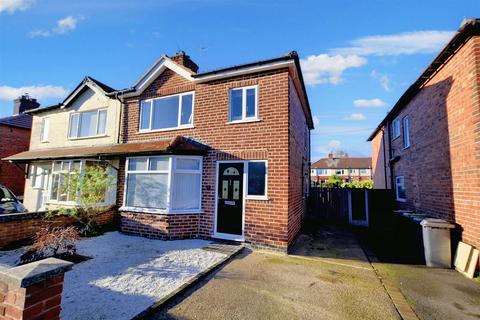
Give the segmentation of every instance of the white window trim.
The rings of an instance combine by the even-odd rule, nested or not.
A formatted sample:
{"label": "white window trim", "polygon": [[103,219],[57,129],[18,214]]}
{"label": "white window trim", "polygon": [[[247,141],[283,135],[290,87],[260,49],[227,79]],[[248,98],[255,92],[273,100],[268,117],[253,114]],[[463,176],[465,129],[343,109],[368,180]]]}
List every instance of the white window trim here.
{"label": "white window trim", "polygon": [[[108,126],[108,108],[104,107],[106,108],[101,108],[93,110],[88,110],[80,112],[74,112],[70,113],[69,118],[69,124],[67,134],[67,139],[72,140],[76,140],[94,138],[103,137],[107,136]],[[96,134],[94,135],[84,136],[80,137],[79,135],[80,131],[82,115],[85,113],[95,112],[96,110],[97,114],[95,128]],[[99,121],[100,117],[99,116],[101,111],[106,111],[105,124],[105,133],[98,134],[99,125]],[[70,136],[71,127],[72,123],[72,118],[74,115],[78,115],[78,120],[77,125],[75,131],[75,136]]]}
{"label": "white window trim", "polygon": [[410,131],[409,116],[405,116],[402,120],[403,130],[403,149],[407,149],[410,148],[411,144],[410,137]]}
{"label": "white window trim", "polygon": [[[161,214],[198,214],[203,213],[202,205],[203,195],[203,156],[191,156],[169,155],[152,155],[150,156],[127,157],[125,165],[124,186],[122,207],[118,209],[121,211],[128,211],[144,213]],[[130,159],[144,159],[147,158],[147,170],[137,170],[133,172],[138,173],[157,174],[168,173],[167,200],[167,209],[146,208],[140,207],[126,206],[127,187],[129,163]],[[185,173],[200,174],[200,183],[199,194],[200,204],[198,209],[178,210],[172,210],[172,196],[171,189],[174,175],[176,172],[181,173]],[[175,169],[176,161],[177,158],[196,159],[200,159],[200,170],[189,170]],[[150,165],[150,158],[154,158],[156,157],[162,157],[169,158],[168,170],[157,170],[153,171],[148,169]]]}
{"label": "white window trim", "polygon": [[[266,160],[249,160],[244,162],[244,170],[246,170],[246,181],[244,182],[246,185],[246,191],[245,198],[251,200],[269,200],[267,190],[268,192],[268,161]],[[251,162],[264,162],[265,164],[265,186],[264,195],[249,195],[248,192],[248,185],[249,163],[253,163]]]}
{"label": "white window trim", "polygon": [[[138,132],[142,133],[151,132],[158,132],[175,130],[184,129],[194,128],[195,91],[190,91],[188,92],[184,92],[182,93],[165,96],[154,98],[149,99],[141,100],[139,104],[140,105],[140,109],[138,125]],[[156,129],[152,129],[153,121],[153,109],[154,101],[163,99],[168,98],[174,97],[179,96],[178,114],[177,125],[176,127],[172,127]],[[190,124],[181,125],[182,104],[183,96],[187,95],[192,94],[192,112],[191,116],[192,120]],[[150,102],[150,109],[149,128],[145,129],[141,129],[142,112],[143,114],[142,102]]]}
{"label": "white window trim", "polygon": [[[80,175],[83,175],[83,168],[85,165],[86,161],[97,162],[101,161],[94,159],[87,159],[83,160],[77,159],[66,159],[64,160],[56,160],[52,161],[50,176],[50,181],[48,190],[46,190],[49,197],[49,199],[45,204],[57,204],[55,205],[63,204],[73,206],[81,206],[83,205],[75,201],[62,201],[58,200],[59,194],[57,191],[57,196],[55,200],[51,196],[53,185],[53,178],[55,174],[59,173],[59,180],[58,184],[60,189],[62,173],[66,172],[68,171],[63,170],[63,166],[64,162],[69,162],[68,172],[70,172],[71,167],[72,163],[76,161],[80,161],[80,166],[79,171]],[[99,206],[107,206],[114,205],[116,201],[116,197],[117,196],[113,197],[113,202],[108,202],[108,194],[110,191],[107,186],[105,193],[105,202],[98,203],[92,204]],[[55,162],[62,162],[61,168],[60,172],[54,170],[54,166]],[[115,195],[116,193],[116,185],[115,187]],[[117,182],[115,180],[115,185]]]}
{"label": "white window trim", "polygon": [[[229,102],[228,103],[228,123],[231,124],[239,123],[254,122],[260,121],[259,116],[258,104],[259,100],[259,92],[258,85],[252,85],[254,86],[249,86],[232,88],[229,90],[228,95]],[[238,120],[231,120],[232,108],[232,103],[231,94],[233,90],[242,90],[242,119]],[[246,93],[248,89],[255,89],[255,115],[247,118],[246,114],[247,104]]]}
{"label": "white window trim", "polygon": [[[401,129],[400,125],[401,123],[399,117],[396,117],[392,122],[392,141],[400,137],[401,135]],[[395,125],[396,123],[396,127]],[[395,130],[396,129],[398,130]]]}
{"label": "white window trim", "polygon": [[405,190],[405,177],[403,176],[396,176],[395,179],[395,190],[396,200],[400,202],[405,202],[408,200],[405,198],[401,198],[399,197],[398,186],[398,180],[401,178],[403,178],[403,186]]}
{"label": "white window trim", "polygon": [[43,142],[48,142],[49,130],[50,118],[42,118],[41,129],[40,142],[45,143]]}
{"label": "white window trim", "polygon": [[[45,173],[43,168],[39,166],[35,165],[36,166],[32,166],[32,189],[36,189],[38,190],[43,189],[45,176]],[[40,174],[38,174],[38,170],[40,169]]]}

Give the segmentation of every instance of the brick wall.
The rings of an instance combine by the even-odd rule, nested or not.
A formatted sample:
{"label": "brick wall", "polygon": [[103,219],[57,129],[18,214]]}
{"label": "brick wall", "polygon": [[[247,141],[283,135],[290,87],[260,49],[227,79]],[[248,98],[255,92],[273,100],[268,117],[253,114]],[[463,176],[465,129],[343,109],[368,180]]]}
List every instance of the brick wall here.
{"label": "brick wall", "polygon": [[[25,175],[23,170],[12,164],[7,161],[1,160],[2,159],[8,156],[28,150],[30,139],[30,129],[27,129],[3,125],[0,124],[0,135],[1,139],[0,143],[0,183],[6,186],[17,196],[24,194]],[[24,168],[23,164],[21,167]]]}
{"label": "brick wall", "polygon": [[391,179],[388,168],[389,168],[388,141],[388,135],[384,132],[385,128],[380,129],[372,140],[372,178],[374,185],[374,189],[391,189]]}
{"label": "brick wall", "polygon": [[[188,136],[211,147],[203,162],[202,213],[198,215],[199,224],[198,228],[200,237],[209,237],[213,235],[214,216],[216,160],[253,160],[257,159],[268,160],[269,173],[268,178],[268,200],[245,200],[245,241],[260,245],[287,249],[289,239],[293,239],[296,227],[288,233],[289,199],[288,169],[289,163],[289,104],[289,77],[287,69],[283,69],[195,85],[168,69],[138,98],[131,98],[125,101],[124,118],[122,126],[122,142],[144,141],[162,138],[172,138],[178,135]],[[194,128],[161,132],[138,133],[139,100],[183,92],[195,90]],[[260,122],[228,124],[228,111],[229,89],[249,85],[258,85]],[[128,219],[130,225],[136,225],[131,221],[139,218],[138,225],[144,224],[143,214],[122,213],[122,220]],[[152,218],[151,222],[159,225],[157,237],[162,237],[166,226],[159,221],[166,221],[165,217]],[[124,165],[120,165],[119,198],[121,203],[123,197]],[[146,228],[150,234],[154,228]],[[300,168],[294,173],[299,176]]]}
{"label": "brick wall", "polygon": [[480,149],[476,145],[480,138],[480,37],[476,36],[459,49],[441,70],[428,81],[422,89],[399,114],[400,120],[408,114],[410,121],[411,148],[403,150],[402,136],[391,143],[393,156],[400,156],[400,160],[393,165],[393,176],[405,176],[407,202],[401,205],[431,214],[435,216],[458,224],[463,231],[462,240],[480,248]]}
{"label": "brick wall", "polygon": [[[24,213],[5,216],[0,216],[0,248],[12,244],[21,240],[28,239],[32,237],[45,225],[45,221],[42,217],[42,213]],[[99,215],[97,219],[97,223],[102,226],[114,223],[116,216],[117,216],[115,208]],[[69,225],[73,223],[75,219],[64,216],[58,216],[48,221],[53,221],[59,225]]]}

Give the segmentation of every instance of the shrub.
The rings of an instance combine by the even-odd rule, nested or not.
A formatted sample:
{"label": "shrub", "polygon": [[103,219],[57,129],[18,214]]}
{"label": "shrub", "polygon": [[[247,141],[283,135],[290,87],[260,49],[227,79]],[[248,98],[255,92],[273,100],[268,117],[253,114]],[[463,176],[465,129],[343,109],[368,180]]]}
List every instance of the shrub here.
{"label": "shrub", "polygon": [[76,254],[76,241],[80,239],[80,237],[75,227],[71,226],[66,227],[56,226],[49,224],[44,227],[35,235],[34,242],[31,246],[27,247],[27,250],[20,258],[19,264],[23,264],[39,260],[44,258],[56,256],[60,254],[67,254],[72,255]]}

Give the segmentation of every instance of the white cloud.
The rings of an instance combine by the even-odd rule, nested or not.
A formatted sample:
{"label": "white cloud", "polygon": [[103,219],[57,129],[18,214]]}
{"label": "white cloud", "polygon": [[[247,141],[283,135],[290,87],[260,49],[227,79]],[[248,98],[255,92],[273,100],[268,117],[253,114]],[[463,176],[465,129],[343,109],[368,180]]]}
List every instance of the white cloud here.
{"label": "white cloud", "polygon": [[366,59],[356,55],[336,55],[321,54],[317,55],[311,55],[306,58],[308,59],[301,59],[301,63],[303,74],[306,84],[311,85],[315,85],[327,83],[336,84],[342,82],[342,75],[345,70],[349,68],[355,68],[363,66],[367,63]]}
{"label": "white cloud", "polygon": [[364,114],[360,113],[353,113],[349,115],[344,119],[346,120],[355,121],[359,121],[366,120],[367,118]]}
{"label": "white cloud", "polygon": [[341,144],[342,143],[338,140],[331,140],[328,142],[328,146],[334,149],[336,149],[340,148]]}
{"label": "white cloud", "polygon": [[387,103],[380,99],[376,98],[372,99],[358,99],[353,101],[353,105],[356,107],[370,108],[376,108],[383,107],[387,106]]}
{"label": "white cloud", "polygon": [[371,77],[378,80],[380,84],[380,85],[385,91],[389,92],[391,91],[390,80],[387,74],[378,73],[376,70],[372,70],[371,75]]}
{"label": "white cloud", "polygon": [[0,0],[0,13],[4,11],[10,13],[8,14],[12,14],[16,11],[22,11],[27,9],[30,8],[34,1],[32,0]]}
{"label": "white cloud", "polygon": [[313,123],[316,128],[320,123],[320,120],[319,116],[315,115],[313,117]]}
{"label": "white cloud", "polygon": [[42,37],[49,37],[56,34],[65,34],[76,29],[78,23],[78,19],[77,19],[72,16],[68,16],[64,18],[57,21],[57,25],[56,27],[49,30],[43,29],[35,30],[28,33],[29,38]]}
{"label": "white cloud", "polygon": [[34,98],[39,100],[53,98],[62,98],[66,96],[68,92],[66,89],[60,86],[54,86],[50,85],[42,86],[33,86],[13,87],[3,85],[5,86],[0,86],[0,100],[9,101],[17,98],[23,94],[27,93]]}
{"label": "white cloud", "polygon": [[455,31],[445,31],[432,30],[428,31],[423,31],[407,32],[389,35],[377,35],[362,37],[355,39],[350,42],[351,47],[333,49],[332,52],[336,54],[349,55],[372,55],[383,56],[390,55],[395,56],[399,55],[424,54],[428,54],[438,52],[454,35]]}
{"label": "white cloud", "polygon": [[78,20],[72,16],[68,16],[64,18],[57,21],[57,27],[53,29],[54,32],[59,34],[63,34],[72,31],[76,28]]}

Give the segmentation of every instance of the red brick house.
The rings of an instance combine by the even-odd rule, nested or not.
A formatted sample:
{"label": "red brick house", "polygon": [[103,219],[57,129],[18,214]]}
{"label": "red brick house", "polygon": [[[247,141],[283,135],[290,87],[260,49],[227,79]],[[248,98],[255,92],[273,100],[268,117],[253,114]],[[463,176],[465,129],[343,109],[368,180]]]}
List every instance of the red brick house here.
{"label": "red brick house", "polygon": [[318,160],[311,165],[311,182],[317,185],[320,185],[334,175],[338,176],[343,182],[364,181],[371,180],[372,176],[371,168],[372,158],[368,157],[335,157],[331,152],[327,158],[322,158]]}
{"label": "red brick house", "polygon": [[0,184],[4,185],[10,189],[16,196],[23,196],[24,192],[25,177],[23,165],[15,165],[6,160],[1,160],[11,155],[28,150],[29,146],[32,121],[32,117],[24,112],[31,109],[37,108],[40,104],[35,99],[31,98],[26,94],[14,100],[14,107],[12,116],[0,119],[0,180]]}
{"label": "red brick house", "polygon": [[403,95],[369,138],[372,143],[374,184],[376,188],[394,188],[398,206],[429,214],[448,221],[456,223],[464,241],[479,248],[480,242],[480,149],[477,145],[480,137],[480,19],[465,19],[458,32],[428,67]]}
{"label": "red brick house", "polygon": [[248,242],[255,245],[287,250],[297,236],[305,210],[305,199],[309,181],[310,145],[309,130],[313,128],[311,113],[299,63],[298,55],[294,52],[282,57],[197,74],[198,67],[183,51],[172,57],[163,56],[151,66],[132,88],[115,93],[124,103],[120,141],[127,145],[165,145],[151,150],[146,149],[143,155],[128,156],[120,163],[118,196],[123,232],[156,238],[172,239],[196,237],[211,237]]}

